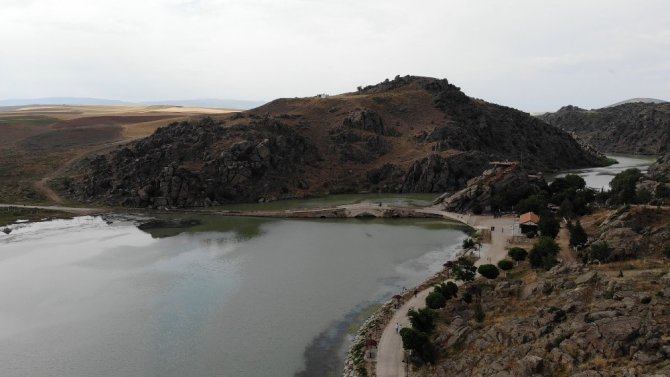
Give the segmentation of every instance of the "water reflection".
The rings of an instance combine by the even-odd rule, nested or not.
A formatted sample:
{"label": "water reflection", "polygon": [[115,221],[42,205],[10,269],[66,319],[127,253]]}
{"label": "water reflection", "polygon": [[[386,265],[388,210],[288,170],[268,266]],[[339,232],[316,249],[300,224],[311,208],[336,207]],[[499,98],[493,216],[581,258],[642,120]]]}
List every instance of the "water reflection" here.
{"label": "water reflection", "polygon": [[435,220],[324,220],[312,221],[234,218],[184,215],[175,218],[189,220],[188,227],[138,230],[136,220],[86,217],[16,226],[13,232],[0,238],[0,359],[4,375],[131,375],[154,376],[289,376],[301,371],[306,375],[322,375],[340,368],[342,344],[357,312],[392,295],[403,286],[412,286],[439,269],[464,238],[463,227]]}

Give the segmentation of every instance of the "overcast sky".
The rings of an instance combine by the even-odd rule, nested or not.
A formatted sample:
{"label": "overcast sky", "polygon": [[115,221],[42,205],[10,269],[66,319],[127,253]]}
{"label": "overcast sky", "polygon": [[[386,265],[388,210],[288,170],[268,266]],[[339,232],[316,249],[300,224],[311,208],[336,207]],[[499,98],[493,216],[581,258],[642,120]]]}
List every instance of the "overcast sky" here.
{"label": "overcast sky", "polygon": [[0,99],[57,96],[84,96],[134,101],[201,98],[224,98],[257,100],[345,92],[395,76],[409,74],[446,78],[471,96],[532,112],[556,109],[567,103],[595,109],[630,97],[652,97],[670,100],[670,0],[591,1],[483,0],[474,1],[316,0],[0,0]]}

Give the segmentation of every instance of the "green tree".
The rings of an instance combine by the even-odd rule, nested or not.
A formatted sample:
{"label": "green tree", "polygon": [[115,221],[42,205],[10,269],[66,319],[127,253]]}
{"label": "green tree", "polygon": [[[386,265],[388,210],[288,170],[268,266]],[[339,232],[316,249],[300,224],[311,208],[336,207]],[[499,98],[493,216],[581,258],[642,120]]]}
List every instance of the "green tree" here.
{"label": "green tree", "polygon": [[446,286],[446,292],[448,292],[451,296],[452,297],[457,297],[458,290],[458,286],[453,282],[450,281],[445,284]]}
{"label": "green tree", "polygon": [[434,322],[436,317],[436,313],[432,309],[428,308],[422,308],[418,310],[410,309],[407,314],[414,329],[421,332],[428,333],[432,332],[435,326]]}
{"label": "green tree", "polygon": [[565,217],[568,218],[572,218],[574,215],[574,206],[571,200],[567,198],[564,198],[560,205],[560,214]]}
{"label": "green tree", "polygon": [[473,280],[475,276],[476,268],[471,260],[465,257],[461,257],[453,263],[450,272],[454,279],[466,282]]}
{"label": "green tree", "polygon": [[514,263],[512,261],[505,259],[501,260],[497,263],[499,269],[506,271],[510,270],[514,267]]}
{"label": "green tree", "polygon": [[525,249],[518,247],[512,247],[508,252],[508,256],[518,263],[519,262],[525,260],[528,254],[528,253]]}
{"label": "green tree", "polygon": [[542,236],[547,237],[554,239],[558,234],[560,230],[560,224],[556,218],[552,214],[547,213],[540,217],[538,228]]}
{"label": "green tree", "polygon": [[448,300],[457,295],[458,289],[457,285],[452,282],[448,282],[446,283],[442,283],[434,287],[434,291],[439,293],[447,300]]}
{"label": "green tree", "polygon": [[560,247],[554,239],[546,237],[540,237],[531,250],[528,257],[531,265],[534,268],[539,268],[541,267],[547,270],[551,269],[557,262],[556,256],[560,250]]}
{"label": "green tree", "polygon": [[614,198],[617,203],[633,203],[636,198],[636,184],[642,176],[642,174],[639,169],[634,168],[630,168],[616,175],[610,183],[611,191],[611,197]]}
{"label": "green tree", "polygon": [[437,309],[444,308],[446,305],[446,299],[441,293],[437,291],[432,291],[434,292],[429,293],[426,298],[425,300],[426,304],[427,307],[431,309]]}
{"label": "green tree", "polygon": [[575,225],[569,226],[568,228],[570,235],[569,245],[574,247],[584,245],[588,240],[587,235],[582,226],[580,221],[578,220]]}
{"label": "green tree", "polygon": [[475,247],[475,241],[471,238],[466,238],[468,239],[464,239],[462,243],[462,246],[464,250],[469,250]]}
{"label": "green tree", "polygon": [[479,274],[480,274],[488,279],[494,279],[498,277],[499,275],[499,271],[497,267],[495,265],[491,264],[484,264],[479,266],[478,270]]}
{"label": "green tree", "polygon": [[521,213],[529,212],[542,213],[546,212],[547,208],[547,199],[541,194],[535,194],[519,201],[516,206],[516,210]]}
{"label": "green tree", "polygon": [[400,330],[400,335],[402,339],[404,350],[412,350],[412,355],[419,358],[424,363],[432,363],[435,361],[436,351],[427,334],[410,328],[404,328]]}
{"label": "green tree", "polygon": [[560,177],[555,179],[549,186],[550,191],[553,193],[558,193],[563,192],[570,189],[577,190],[583,189],[586,187],[586,183],[584,179],[577,175],[573,174],[569,174],[564,177]]}

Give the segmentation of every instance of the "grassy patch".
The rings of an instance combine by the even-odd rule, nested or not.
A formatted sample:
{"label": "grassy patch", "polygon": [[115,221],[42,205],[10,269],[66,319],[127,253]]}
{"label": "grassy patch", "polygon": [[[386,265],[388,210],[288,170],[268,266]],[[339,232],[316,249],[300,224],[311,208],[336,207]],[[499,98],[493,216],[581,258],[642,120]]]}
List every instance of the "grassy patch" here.
{"label": "grassy patch", "polygon": [[44,219],[61,218],[72,218],[73,215],[65,212],[41,209],[16,207],[2,207],[0,210],[0,226],[4,226],[15,223],[17,220],[22,219],[32,221],[39,221]]}

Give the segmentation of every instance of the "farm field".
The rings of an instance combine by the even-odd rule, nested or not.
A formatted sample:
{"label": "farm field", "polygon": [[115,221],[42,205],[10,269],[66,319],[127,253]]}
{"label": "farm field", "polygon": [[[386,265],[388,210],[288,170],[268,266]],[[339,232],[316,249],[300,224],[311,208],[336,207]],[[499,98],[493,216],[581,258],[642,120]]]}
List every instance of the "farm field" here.
{"label": "farm field", "polygon": [[173,107],[166,106],[30,106],[0,108],[0,181],[0,203],[62,204],[63,200],[49,187],[49,181],[57,176],[73,163],[93,153],[100,152],[151,134],[158,128],[173,122],[209,115],[229,113],[236,110]]}

